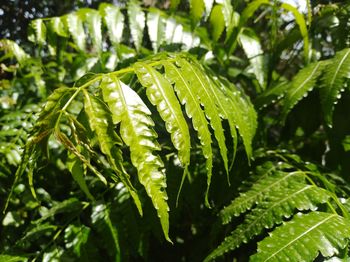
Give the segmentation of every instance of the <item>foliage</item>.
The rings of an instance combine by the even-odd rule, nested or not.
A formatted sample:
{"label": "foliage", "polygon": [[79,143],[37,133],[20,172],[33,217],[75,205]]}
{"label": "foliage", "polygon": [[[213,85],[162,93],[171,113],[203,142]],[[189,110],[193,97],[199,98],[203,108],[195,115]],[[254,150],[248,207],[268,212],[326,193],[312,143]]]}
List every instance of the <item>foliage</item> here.
{"label": "foliage", "polygon": [[308,0],[306,12],[281,1],[207,1],[201,0],[143,1],[119,1],[117,5],[107,3],[80,5],[71,12],[32,20],[28,29],[28,42],[0,39],[0,191],[3,207],[0,242],[1,250],[0,261],[131,261],[135,260],[156,261],[232,261],[268,261],[307,261],[348,258],[349,221],[349,149],[350,125],[346,120],[349,110],[349,4],[320,4]]}

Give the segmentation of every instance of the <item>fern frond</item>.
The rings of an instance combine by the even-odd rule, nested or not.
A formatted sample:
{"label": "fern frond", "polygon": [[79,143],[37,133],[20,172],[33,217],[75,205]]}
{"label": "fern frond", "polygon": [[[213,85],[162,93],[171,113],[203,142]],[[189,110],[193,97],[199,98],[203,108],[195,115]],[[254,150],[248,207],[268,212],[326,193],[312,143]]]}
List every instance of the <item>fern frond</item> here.
{"label": "fern frond", "polygon": [[85,110],[89,118],[90,127],[92,131],[95,131],[101,150],[107,157],[110,164],[113,169],[119,176],[121,180],[128,189],[141,215],[142,214],[141,203],[139,199],[136,191],[133,187],[130,181],[129,176],[125,171],[122,165],[121,166],[122,160],[120,150],[115,146],[123,144],[120,138],[113,129],[111,113],[104,103],[84,90],[84,104]]}
{"label": "fern frond", "polygon": [[[220,115],[223,115],[218,109],[217,104],[219,104],[219,101],[213,90],[214,89],[213,84],[209,82],[205,74],[194,64],[189,62],[183,58],[179,58],[177,62],[180,66],[180,70],[187,76],[187,80],[191,86],[196,86],[195,90],[196,94],[204,108],[205,113],[210,122],[211,127],[213,128],[215,137],[218,142],[220,150],[221,155],[224,161],[224,165],[226,170],[228,170],[227,148],[226,147],[224,134],[221,120]],[[207,184],[207,192],[205,197],[207,205],[209,204],[208,199],[209,185],[210,187],[212,174],[211,167],[206,171],[208,171]]]}
{"label": "fern frond", "polygon": [[191,147],[189,130],[186,121],[184,117],[179,103],[172,87],[169,81],[157,71],[145,63],[138,62],[134,65],[135,71],[141,84],[147,88],[146,91],[148,98],[152,104],[157,106],[157,109],[160,115],[165,122],[167,131],[171,134],[172,141],[175,147],[179,152],[179,159],[186,170],[190,160],[190,149]]}
{"label": "fern frond", "polygon": [[321,212],[313,212],[308,214],[298,214],[290,221],[279,227],[265,239],[258,244],[258,253],[250,258],[254,261],[313,261],[317,256],[320,251],[323,257],[329,257],[339,253],[346,245],[350,236],[350,221],[336,214],[325,213]]}
{"label": "fern frond", "polygon": [[319,77],[323,71],[325,64],[321,62],[311,64],[299,71],[288,86],[283,86],[287,88],[282,111],[282,119],[284,120],[292,108],[297,104],[299,100],[306,96],[308,92],[309,92],[314,88]]}
{"label": "fern frond", "polygon": [[171,242],[168,235],[169,227],[169,217],[168,213],[169,209],[167,202],[166,186],[164,165],[160,157],[154,152],[161,148],[156,141],[157,134],[151,127],[155,124],[149,116],[151,113],[136,92],[116,78],[110,77],[106,77],[101,87],[103,91],[104,97],[111,109],[116,121],[120,120],[120,132],[125,144],[130,147],[131,161],[138,171],[138,176],[141,183],[145,188],[147,193],[152,200],[153,204],[156,209],[161,222],[164,234],[167,240]]}
{"label": "fern frond", "polygon": [[226,97],[224,100],[222,97],[222,101],[226,101],[232,109],[229,116],[235,124],[236,127],[239,131],[240,136],[242,137],[246,153],[249,161],[252,156],[252,142],[257,126],[257,115],[252,104],[251,103],[249,97],[243,94],[236,86],[229,82],[225,79],[221,79],[216,83],[219,83],[222,91]]}
{"label": "fern frond", "polygon": [[331,59],[331,63],[329,64],[322,78],[321,85],[322,86],[321,93],[321,102],[323,109],[325,117],[326,124],[331,127],[332,125],[332,118],[334,109],[334,105],[340,97],[340,93],[344,88],[344,82],[346,78],[349,78],[350,64],[350,49],[346,48],[336,54],[335,57]]}
{"label": "fern frond", "polygon": [[230,222],[233,216],[237,216],[252,208],[254,204],[261,204],[265,199],[279,191],[283,188],[292,186],[294,184],[298,184],[302,183],[306,179],[302,172],[297,171],[288,173],[277,171],[267,177],[265,176],[254,183],[252,187],[247,191],[240,194],[240,196],[234,199],[229,206],[225,207],[220,213],[223,223],[226,224]]}
{"label": "fern frond", "polygon": [[327,191],[316,186],[299,183],[286,189],[282,188],[274,193],[269,195],[266,200],[260,203],[251,213],[247,214],[243,222],[227,237],[225,239],[207,258],[208,261],[222,255],[230,250],[238,248],[242,243],[246,243],[254,238],[253,237],[262,233],[267,228],[271,228],[283,221],[283,219],[292,216],[296,208],[298,211],[307,210],[313,210],[317,208],[316,204],[324,203],[328,200],[329,196]]}
{"label": "fern frond", "polygon": [[207,170],[211,170],[212,167],[213,157],[211,145],[212,141],[210,132],[208,128],[208,122],[203,111],[200,106],[198,102],[197,96],[193,89],[185,77],[180,70],[175,64],[168,62],[163,62],[165,70],[165,74],[167,78],[172,83],[174,83],[174,88],[182,104],[186,105],[185,106],[187,116],[192,119],[192,123],[194,128],[198,133],[198,137],[200,141],[202,148],[203,154],[206,159],[206,164]]}

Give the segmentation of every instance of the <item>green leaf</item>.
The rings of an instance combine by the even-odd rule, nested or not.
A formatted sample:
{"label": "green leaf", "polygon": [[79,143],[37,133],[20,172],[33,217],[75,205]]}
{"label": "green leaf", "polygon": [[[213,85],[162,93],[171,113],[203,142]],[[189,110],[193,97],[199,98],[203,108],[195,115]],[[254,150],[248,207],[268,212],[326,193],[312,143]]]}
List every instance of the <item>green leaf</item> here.
{"label": "green leaf", "polygon": [[83,164],[79,159],[77,156],[72,153],[68,153],[68,159],[66,163],[68,169],[71,173],[73,178],[78,184],[81,189],[91,201],[94,201],[94,197],[92,196],[86,183],[84,178],[85,172]]}
{"label": "green leaf", "polygon": [[201,19],[204,13],[205,7],[203,0],[189,0],[190,4],[190,11],[191,17],[195,24],[197,24]]}
{"label": "green leaf", "polygon": [[182,1],[180,0],[170,0],[170,5],[171,9],[176,9],[180,3]]}
{"label": "green leaf", "polygon": [[40,219],[34,221],[35,224],[39,224],[43,222],[45,220],[57,214],[68,213],[75,212],[79,212],[81,211],[83,206],[81,202],[78,199],[74,198],[69,198],[61,202],[57,202],[46,212],[44,214]]}
{"label": "green leaf", "polygon": [[1,39],[0,42],[0,50],[5,52],[6,53],[11,57],[13,57],[14,56],[20,64],[24,64],[26,60],[27,60],[31,57],[29,55],[25,53],[25,52],[16,42],[6,39]]}
{"label": "green leaf", "polygon": [[147,21],[148,33],[155,53],[157,53],[160,46],[164,40],[165,38],[165,25],[164,20],[162,16],[162,14],[160,10],[155,8],[150,8],[148,13],[147,16]]}
{"label": "green leaf", "polygon": [[21,262],[28,261],[28,258],[21,256],[14,255],[0,254],[0,262]]}
{"label": "green leaf", "polygon": [[130,0],[128,4],[128,11],[127,9],[129,19],[131,35],[136,49],[138,51],[140,50],[143,38],[143,33],[145,26],[145,15],[141,8],[140,3],[136,0]]}
{"label": "green leaf", "polygon": [[340,93],[345,87],[344,83],[346,78],[349,78],[350,64],[350,49],[346,48],[336,54],[335,57],[330,60],[330,63],[327,67],[321,80],[321,102],[323,109],[325,117],[326,124],[332,128],[332,120],[334,108],[334,105],[340,97]]}
{"label": "green leaf", "polygon": [[153,129],[154,123],[149,116],[151,113],[147,107],[135,91],[113,76],[106,76],[103,81],[102,88],[104,99],[111,109],[113,116],[113,122],[120,122],[120,130],[121,136],[126,145],[130,147],[131,162],[137,169],[140,183],[145,187],[147,193],[151,199],[160,219],[165,237],[170,243],[171,241],[168,235],[169,227],[169,217],[168,213],[169,209],[167,202],[166,185],[166,179],[164,171],[164,165],[159,155],[154,152],[161,149],[156,140],[157,134]]}
{"label": "green leaf", "polygon": [[35,43],[36,42],[41,45],[46,43],[46,27],[44,21],[41,19],[36,19],[30,22],[30,29],[29,31],[30,33],[28,37],[29,40]]}
{"label": "green leaf", "polygon": [[102,3],[99,7],[99,10],[103,18],[108,30],[108,35],[110,40],[114,45],[118,45],[121,42],[123,34],[124,26],[124,16],[121,11],[120,8],[115,6],[111,4]]}
{"label": "green leaf", "polygon": [[64,235],[65,245],[67,249],[72,248],[74,253],[76,254],[78,258],[84,259],[84,256],[86,260],[87,253],[86,246],[91,230],[90,228],[83,225],[77,226],[70,224],[65,230]]}
{"label": "green leaf", "polygon": [[[195,86],[195,90],[197,98],[199,98],[201,103],[204,107],[204,111],[207,117],[210,121],[210,124],[214,131],[215,138],[218,142],[221,156],[224,161],[224,165],[226,170],[228,170],[227,150],[225,142],[225,138],[223,129],[220,117],[223,114],[218,110],[217,103],[222,110],[221,104],[214,89],[218,89],[214,84],[210,82],[205,73],[197,65],[193,64],[182,58],[178,58],[177,62],[180,67],[183,74],[191,86]],[[205,199],[207,205],[209,205],[208,198],[208,194],[210,185],[211,183],[212,167],[206,166],[208,172],[207,181],[207,190]]]}
{"label": "green leaf", "polygon": [[225,22],[226,29],[227,35],[228,37],[231,33],[234,26],[235,27],[236,26],[233,15],[234,15],[233,8],[230,0],[217,0],[216,2],[222,6],[221,10],[222,12],[222,16]]}
{"label": "green leaf", "polygon": [[102,32],[101,28],[102,22],[102,18],[98,11],[93,9],[87,8],[83,8],[78,10],[78,15],[82,17],[86,23],[91,40],[98,54],[99,53],[100,53],[102,49]]}
{"label": "green leaf", "polygon": [[85,51],[86,49],[86,35],[84,30],[83,21],[81,17],[81,16],[76,13],[71,13],[67,15],[66,16],[66,21],[69,33],[70,33],[73,38],[74,41],[77,46],[81,51]]}
{"label": "green leaf", "polygon": [[345,248],[350,237],[350,222],[337,214],[333,214],[320,212],[314,212],[307,214],[298,214],[290,221],[279,227],[271,233],[269,237],[258,243],[258,250],[257,254],[251,257],[251,261],[312,261],[317,257],[319,252],[325,257],[329,257],[339,253],[341,249]]}
{"label": "green leaf", "polygon": [[286,92],[290,87],[289,82],[279,82],[261,93],[256,99],[253,104],[259,109],[263,109],[265,107],[278,101],[284,97]]}
{"label": "green leaf", "polygon": [[[196,94],[189,84],[185,76],[176,65],[165,60],[163,63],[165,70],[165,75],[168,80],[174,85],[174,89],[182,105],[185,105],[186,113],[189,118],[192,119],[193,128],[198,132],[198,136],[202,149],[203,154],[206,159],[206,166],[207,170],[211,170],[213,160],[213,156],[211,144],[212,144],[211,134],[208,127],[208,122],[197,98]],[[179,191],[180,194],[181,187]]]}
{"label": "green leaf", "polygon": [[311,91],[315,86],[318,79],[322,72],[325,65],[323,62],[317,62],[309,65],[301,70],[296,74],[292,80],[289,85],[285,85],[286,89],[286,93],[285,97],[283,101],[284,102],[282,112],[282,119],[284,120],[290,111],[298,102],[300,100],[307,95],[307,93]]}
{"label": "green leaf", "polygon": [[[139,213],[142,215],[141,203],[139,199],[136,191],[132,185],[129,176],[126,172],[122,164],[122,154],[119,148],[115,146],[123,144],[120,138],[114,130],[113,122],[112,118],[112,114],[107,107],[101,100],[96,97],[91,95],[85,91],[84,94],[84,102],[85,110],[88,116],[91,130],[95,132],[97,136],[102,153],[106,155],[109,163],[114,171],[119,175],[119,177],[123,183],[128,189],[130,193],[134,200],[135,204],[138,209]],[[109,83],[102,82],[101,85],[101,89],[104,90]]]}
{"label": "green leaf", "polygon": [[[220,213],[223,223],[226,224],[230,222],[233,216],[237,216],[243,213],[252,208],[254,204],[259,204],[266,198],[271,195],[280,190],[281,187],[286,187],[286,185],[290,186],[297,183],[298,184],[303,183],[305,177],[302,172],[296,172],[298,171],[287,173],[279,171],[267,176],[263,175],[261,179],[254,183],[252,187],[246,192],[242,193],[236,198],[231,202],[231,204],[224,208]],[[266,175],[271,171],[266,170]]]}
{"label": "green leaf", "polygon": [[113,224],[110,217],[110,210],[105,203],[101,202],[97,202],[93,207],[91,217],[92,223],[94,227],[95,228],[96,228],[98,232],[105,239],[109,242],[105,244],[108,245],[108,249],[110,248],[109,244],[111,244],[111,246],[115,255],[115,261],[119,262],[121,259],[120,254],[121,252],[118,237],[118,232],[117,228]]}
{"label": "green leaf", "polygon": [[167,131],[171,134],[171,139],[179,154],[179,160],[186,170],[190,162],[190,149],[191,147],[189,130],[185,119],[182,112],[181,107],[174,92],[173,88],[167,79],[161,74],[150,66],[144,63],[139,62],[134,65],[135,71],[141,84],[146,88],[146,93],[151,103],[156,106],[160,115],[165,122]]}
{"label": "green leaf", "polygon": [[265,84],[265,72],[263,55],[263,51],[259,39],[253,30],[248,28],[242,29],[241,35],[240,33],[239,35],[239,39],[238,40],[242,47],[249,60],[251,65],[252,71],[256,77],[260,85],[264,90]]}
{"label": "green leaf", "polygon": [[299,183],[289,188],[284,188],[269,195],[269,197],[252,210],[231,234],[206,258],[207,262],[226,253],[230,250],[234,250],[244,243],[250,241],[253,237],[263,233],[266,228],[271,228],[283,221],[283,219],[292,216],[296,208],[298,211],[307,210],[314,210],[318,207],[315,204],[324,203],[328,200],[329,196],[326,190],[319,188],[316,186]]}
{"label": "green leaf", "polygon": [[67,31],[67,29],[63,20],[63,17],[54,17],[50,18],[50,23],[53,30],[56,34],[62,37],[68,37],[69,35]]}
{"label": "green leaf", "polygon": [[[247,155],[249,161],[252,156],[252,142],[257,126],[257,116],[255,110],[248,97],[235,86],[226,79],[221,79],[215,83],[220,84],[220,85],[223,92],[226,98],[220,100],[230,104],[226,108],[231,108],[231,112],[228,115],[229,119],[231,118],[230,122],[234,122],[236,126],[239,131],[240,136],[242,137],[245,148]],[[231,131],[232,135],[233,133],[232,129]]]}
{"label": "green leaf", "polygon": [[218,40],[220,37],[225,28],[225,21],[222,15],[222,5],[215,5],[215,6],[212,10],[209,20],[211,27],[212,36],[214,41],[218,41]]}

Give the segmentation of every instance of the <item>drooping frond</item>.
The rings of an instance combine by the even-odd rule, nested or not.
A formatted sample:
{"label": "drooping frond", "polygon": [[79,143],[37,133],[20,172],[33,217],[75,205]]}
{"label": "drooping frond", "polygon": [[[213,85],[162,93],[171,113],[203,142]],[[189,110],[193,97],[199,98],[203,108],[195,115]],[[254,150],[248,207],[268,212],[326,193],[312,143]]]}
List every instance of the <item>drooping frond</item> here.
{"label": "drooping frond", "polygon": [[[195,65],[182,58],[178,59],[178,63],[183,74],[187,76],[187,80],[191,86],[196,86],[195,90],[197,98],[199,99],[204,108],[205,113],[210,122],[211,127],[213,128],[215,137],[219,145],[221,155],[224,161],[225,169],[228,170],[227,149],[225,143],[225,138],[221,120],[220,115],[217,104],[219,103],[218,99],[213,90],[213,84],[209,82],[205,74]],[[207,185],[209,191],[209,186],[211,182],[211,175],[212,177],[211,169],[208,170]],[[208,205],[208,192],[207,190],[206,198],[206,202]]]}
{"label": "drooping frond", "polygon": [[279,227],[265,239],[258,244],[258,253],[250,258],[254,261],[313,261],[317,256],[319,252],[325,257],[329,257],[338,254],[346,245],[350,236],[350,221],[336,214],[319,212],[314,212],[307,214],[298,214],[290,221]]}
{"label": "drooping frond", "polygon": [[[216,77],[192,57],[185,54],[163,54],[136,63],[130,67],[106,74],[87,74],[78,81],[73,88],[59,88],[54,91],[40,115],[31,137],[19,172],[23,172],[33,153],[33,147],[42,140],[52,133],[56,139],[68,152],[71,159],[70,172],[76,172],[73,176],[88,198],[93,199],[84,180],[86,169],[90,170],[104,183],[121,181],[128,190],[141,214],[142,210],[139,197],[128,174],[127,167],[123,165],[122,148],[126,146],[130,151],[131,163],[136,168],[138,179],[145,189],[158,213],[165,237],[169,241],[169,219],[166,188],[166,171],[162,160],[157,152],[162,149],[156,140],[158,135],[154,129],[154,114],[146,105],[144,98],[156,107],[151,109],[156,111],[164,122],[166,131],[170,134],[172,143],[186,174],[190,161],[192,131],[186,121],[186,117],[190,118],[202,149],[203,155],[206,160],[207,182],[206,204],[209,205],[208,194],[211,180],[213,164],[213,153],[212,132],[217,141],[224,167],[228,171],[228,153],[222,121],[227,120],[229,124],[235,152],[237,141],[236,128],[238,128],[249,156],[251,142],[256,126],[256,113],[248,99],[225,79]],[[130,74],[135,74],[138,83],[126,82]],[[103,154],[103,161],[96,157],[96,145]],[[75,106],[82,109],[79,115],[72,110]],[[100,171],[100,166],[114,172],[105,173]],[[133,88],[138,88],[141,84],[140,96]],[[147,96],[141,96],[144,89]],[[185,106],[183,111],[181,105]]]}
{"label": "drooping frond", "polygon": [[120,132],[125,144],[130,147],[131,161],[138,171],[138,176],[141,183],[145,188],[147,193],[151,198],[154,206],[158,212],[166,239],[170,241],[168,234],[169,227],[168,216],[169,208],[167,204],[167,195],[165,190],[166,186],[164,165],[160,157],[154,152],[160,150],[160,147],[156,140],[157,136],[152,127],[154,123],[150,117],[151,113],[136,92],[116,78],[112,78],[106,77],[103,82],[102,89],[104,93],[104,98],[111,108],[116,120],[119,118],[120,124]]}
{"label": "drooping frond", "polygon": [[141,215],[142,213],[141,204],[135,189],[133,187],[129,179],[129,175],[125,171],[122,165],[122,155],[120,151],[116,145],[121,146],[121,138],[117,135],[113,129],[112,119],[111,114],[109,110],[102,101],[86,92],[84,92],[84,108],[89,120],[91,130],[95,132],[102,152],[106,155],[111,166],[115,172],[119,175],[121,180],[128,189],[135,202],[135,203]]}
{"label": "drooping frond", "polygon": [[325,119],[327,125],[332,126],[332,118],[334,109],[334,105],[340,97],[340,92],[344,91],[344,82],[346,78],[349,78],[350,64],[350,49],[346,48],[336,54],[334,58],[332,58],[325,71],[323,76],[321,86],[322,84],[321,95],[321,101],[323,108]]}
{"label": "drooping frond", "polygon": [[134,65],[135,71],[141,84],[147,88],[146,93],[151,103],[157,106],[157,109],[160,115],[165,122],[167,131],[171,134],[172,141],[175,147],[179,152],[179,159],[185,168],[189,165],[190,159],[190,136],[188,127],[185,119],[182,113],[181,107],[174,92],[173,88],[168,80],[160,73],[145,63],[138,62]]}

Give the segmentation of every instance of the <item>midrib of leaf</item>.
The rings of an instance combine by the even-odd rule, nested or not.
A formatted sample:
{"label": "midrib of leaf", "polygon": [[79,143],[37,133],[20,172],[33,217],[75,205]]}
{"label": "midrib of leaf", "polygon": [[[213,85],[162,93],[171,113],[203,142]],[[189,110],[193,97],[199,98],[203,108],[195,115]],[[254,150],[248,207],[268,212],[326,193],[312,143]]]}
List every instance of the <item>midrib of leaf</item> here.
{"label": "midrib of leaf", "polygon": [[[160,190],[156,190],[156,197],[153,193],[152,187],[148,187],[147,183],[154,182],[151,177],[151,179],[147,179],[148,181],[141,177],[140,181],[144,186],[148,195],[149,195],[157,211],[157,213],[160,219],[164,235],[167,240],[172,243],[171,239],[170,239],[168,234],[169,228],[169,219],[168,210],[169,208],[165,198],[167,198],[166,193]],[[118,79],[114,79],[116,82],[118,87],[116,91],[118,92],[122,102],[123,106],[123,110],[122,125],[126,125],[133,138],[139,137],[135,128],[132,122],[133,117],[128,109],[128,105],[125,98],[124,93]],[[129,141],[129,143],[123,139],[130,148],[132,154],[136,152],[140,155],[140,152],[151,151],[149,148],[145,149],[140,143],[133,141]],[[132,158],[133,163],[138,170],[141,171],[140,164],[144,165],[144,163],[137,162],[135,163]],[[163,176],[161,182],[165,183]],[[158,161],[157,164],[157,168],[160,168]],[[145,176],[144,173],[139,176]],[[161,174],[163,172],[158,170]],[[142,169],[145,167],[143,165]],[[149,174],[151,176],[154,174]]]}
{"label": "midrib of leaf", "polygon": [[273,253],[267,258],[263,261],[267,261],[269,260],[275,256],[279,253],[284,249],[291,245],[295,242],[297,241],[304,236],[318,227],[329,220],[330,219],[338,215],[333,214],[332,215],[324,219],[308,229],[303,233],[301,234],[297,237],[288,242],[288,243],[275,252]]}
{"label": "midrib of leaf", "polygon": [[[188,115],[192,120],[193,125],[194,129],[198,132],[198,137],[202,146],[202,151],[204,156],[206,160],[206,168],[208,173],[212,173],[212,164],[213,160],[211,144],[212,142],[211,138],[211,134],[208,128],[208,124],[204,114],[202,110],[199,105],[197,97],[195,97],[193,92],[189,84],[185,79],[183,74],[180,72],[179,68],[172,63],[168,61],[164,61],[165,74],[174,82],[174,88],[180,100],[184,100],[186,95],[188,95],[190,101],[182,101],[180,102],[185,103],[185,107],[188,114],[191,108],[195,111],[190,113],[193,115]],[[169,75],[171,75],[170,71],[174,72],[177,76],[173,78]],[[182,182],[179,190],[177,198],[177,203],[182,186]],[[186,94],[184,94],[181,90],[183,86],[184,90]],[[178,81],[179,78],[180,84]],[[183,174],[186,175],[186,173]]]}
{"label": "midrib of leaf", "polygon": [[278,206],[282,203],[287,201],[297,195],[311,188],[318,188],[315,186],[306,184],[305,187],[302,188],[297,191],[292,193],[293,194],[288,193],[286,197],[275,203],[267,209],[266,209],[257,217],[255,219],[253,223],[249,224],[246,231],[250,231],[248,229],[250,228],[263,218],[264,215]]}
{"label": "midrib of leaf", "polygon": [[350,53],[350,49],[349,49],[346,54],[347,55],[344,55],[337,67],[337,68],[334,75],[333,76],[332,80],[330,84],[331,88],[334,84],[335,80],[337,77],[339,71],[342,65],[346,59],[347,57]]}
{"label": "midrib of leaf", "polygon": [[[179,110],[175,110],[174,103],[169,100],[173,93],[169,93],[164,89],[167,87],[162,87],[160,80],[156,74],[157,71],[153,70],[152,68],[145,64],[140,63],[141,66],[146,69],[148,74],[150,75],[153,80],[153,83],[157,85],[157,90],[161,93],[163,101],[165,101],[167,105],[167,109],[171,110],[171,115],[176,122],[177,127],[182,135],[182,141],[184,144],[182,147],[177,145],[174,133],[171,134],[174,145],[176,145],[176,149],[180,151],[179,155],[181,155],[180,160],[186,170],[189,164],[190,160],[190,138],[189,134],[188,127],[184,119],[180,108]],[[175,93],[173,98],[177,103],[177,97],[176,99]],[[165,117],[162,116],[163,120],[166,121],[168,120],[163,118]],[[136,73],[138,73],[137,70],[136,68]],[[166,81],[168,79],[164,78]],[[135,66],[137,67],[137,63]]]}
{"label": "midrib of leaf", "polygon": [[[255,192],[256,193],[247,198],[246,196],[243,200],[239,202],[240,206],[242,206],[241,202],[242,203],[248,203],[252,200],[256,199],[258,196],[263,195],[263,193],[267,191],[267,192],[276,185],[282,182],[293,175],[304,174],[304,173],[300,171],[297,171],[289,173],[285,176],[284,176],[273,183],[264,188],[263,190]],[[225,213],[224,211],[228,209],[229,209],[233,208],[231,207],[232,203],[230,205],[226,207],[223,211],[223,213]],[[256,190],[255,188],[251,188],[250,190]],[[248,193],[250,191],[248,191],[244,193]],[[239,196],[242,197],[242,196],[243,195]]]}
{"label": "midrib of leaf", "polygon": [[321,63],[319,62],[315,67],[310,75],[305,79],[303,83],[296,88],[294,89],[293,90],[290,95],[291,96],[292,96],[296,93],[311,79],[312,79],[315,73],[316,71],[317,73],[317,69],[320,67]]}
{"label": "midrib of leaf", "polygon": [[[232,250],[240,246],[244,240],[243,238],[250,240],[254,236],[259,235],[264,228],[272,228],[267,226],[266,222],[262,227],[261,226],[258,232],[251,231],[251,229],[257,224],[262,221],[265,215],[280,205],[284,202],[286,202],[299,194],[309,189],[313,188],[317,188],[316,186],[312,185],[305,184],[304,187],[296,191],[291,194],[288,192],[287,196],[281,199],[277,202],[270,206],[266,209],[263,209],[263,212],[259,213],[259,216],[253,216],[249,217],[250,220],[253,219],[253,222],[248,224],[243,221],[243,223],[239,225],[239,227],[231,233],[231,235],[226,238],[218,248],[211,253],[205,261],[209,260],[224,254],[228,252],[228,249]],[[242,229],[242,231],[237,232],[237,229]],[[278,221],[274,221],[273,224],[275,225]],[[287,214],[283,214],[284,217]],[[238,232],[239,236],[236,236]],[[248,236],[246,235],[248,232]]]}
{"label": "midrib of leaf", "polygon": [[[224,160],[225,168],[228,171],[227,148],[226,150],[225,137],[222,128],[221,124],[221,120],[218,112],[216,106],[216,101],[213,100],[213,92],[209,93],[210,87],[205,85],[202,79],[198,73],[196,68],[189,62],[184,59],[185,58],[180,58],[182,64],[183,64],[192,72],[196,79],[199,84],[200,84],[201,88],[196,88],[197,95],[204,105],[204,110],[206,114],[210,120],[211,126],[213,128],[215,137],[218,142],[222,159]],[[207,188],[205,196],[205,201],[208,207],[209,205],[208,197],[209,193],[209,189],[211,182],[211,178],[212,174],[208,174],[207,179]],[[205,103],[205,97],[210,103]],[[209,105],[213,112],[207,108]]]}

